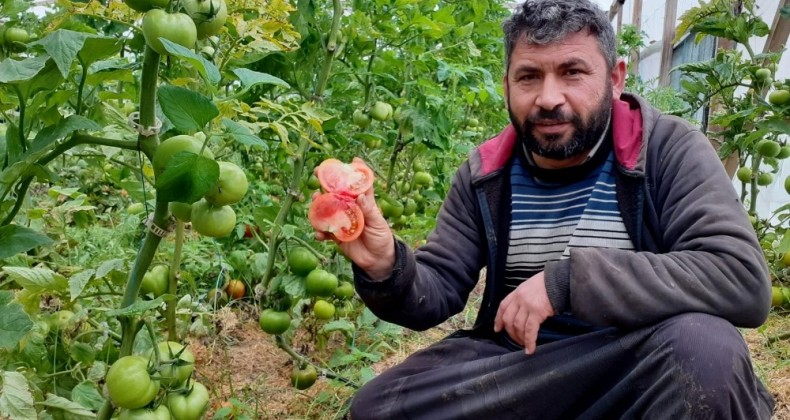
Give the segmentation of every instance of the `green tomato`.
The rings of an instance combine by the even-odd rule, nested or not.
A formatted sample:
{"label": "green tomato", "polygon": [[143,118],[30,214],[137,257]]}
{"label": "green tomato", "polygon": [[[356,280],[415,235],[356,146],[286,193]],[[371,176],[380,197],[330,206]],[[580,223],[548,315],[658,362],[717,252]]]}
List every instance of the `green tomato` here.
{"label": "green tomato", "polygon": [[327,297],[332,295],[338,286],[338,280],[335,275],[325,270],[317,268],[309,272],[306,278],[305,289],[308,296],[316,296]]}
{"label": "green tomato", "polygon": [[171,420],[171,413],[165,405],[161,405],[155,409],[142,408],[136,409],[121,409],[118,417],[116,418],[119,420]]}
{"label": "green tomato", "polygon": [[755,74],[757,79],[761,81],[763,81],[770,80],[772,76],[772,71],[768,68],[761,68],[757,70],[756,70]]}
{"label": "green tomato", "polygon": [[335,306],[331,303],[324,300],[317,300],[313,307],[313,313],[316,318],[323,320],[328,320],[333,318],[335,314],[336,310]]}
{"label": "green tomato", "polygon": [[134,10],[141,12],[145,12],[155,8],[166,9],[170,0],[123,0],[126,5]]}
{"label": "green tomato", "polygon": [[431,186],[433,183],[433,177],[428,172],[421,171],[414,173],[413,181],[416,186],[421,187]]}
{"label": "green tomato", "polygon": [[72,325],[75,314],[71,311],[67,310],[61,310],[53,314],[52,314],[48,325],[50,330],[59,331],[66,329]]}
{"label": "green tomato", "polygon": [[317,372],[315,368],[311,365],[306,365],[302,368],[295,366],[291,375],[291,382],[293,386],[300,390],[304,390],[309,388],[316,382],[317,378]]}
{"label": "green tomato", "polygon": [[777,142],[773,140],[767,139],[763,139],[757,143],[756,149],[758,153],[765,157],[776,157],[780,153],[781,149],[781,145]]}
{"label": "green tomato", "polygon": [[191,220],[193,228],[202,235],[216,238],[225,237],[232,233],[236,224],[236,216],[235,212],[231,207],[226,205],[218,207],[213,206],[204,199],[192,204]]}
{"label": "green tomato", "polygon": [[[160,144],[155,152],[152,164],[156,175],[161,175],[165,170],[170,159],[178,153],[184,151],[196,154],[200,153],[203,143],[194,137],[187,135],[178,135],[167,139]],[[202,155],[210,159],[214,158],[213,154],[207,147],[203,150]]]}
{"label": "green tomato", "polygon": [[760,173],[758,176],[757,180],[757,184],[761,186],[765,186],[770,185],[773,181],[773,174],[769,173]]}
{"label": "green tomato", "polygon": [[159,382],[151,378],[148,372],[148,360],[141,356],[132,355],[123,357],[117,360],[110,368],[107,374],[106,379],[109,395],[113,402],[119,407],[131,409],[140,408],[150,403],[156,395],[159,388]]}
{"label": "green tomato", "polygon": [[187,223],[191,221],[191,217],[192,205],[187,203],[175,202],[170,202],[169,205],[170,212],[172,213],[175,218],[182,222]]}
{"label": "green tomato", "polygon": [[786,145],[782,146],[780,151],[776,158],[780,160],[783,159],[790,157],[790,145]]}
{"label": "green tomato", "polygon": [[306,275],[318,267],[319,261],[318,257],[306,248],[302,247],[294,247],[288,253],[287,258],[288,266],[293,273],[299,275]]}
{"label": "green tomato", "polygon": [[209,394],[205,386],[198,382],[193,382],[192,387],[187,393],[175,392],[168,394],[167,402],[171,415],[174,420],[200,420],[208,407],[209,398]]}
{"label": "green tomato", "polygon": [[169,267],[165,265],[156,265],[143,276],[140,292],[144,295],[151,293],[155,299],[167,292],[169,285]]}
{"label": "green tomato", "polygon": [[21,28],[13,27],[6,29],[4,35],[5,43],[9,44],[13,42],[25,43],[29,41],[30,37],[27,31]]}
{"label": "green tomato", "polygon": [[145,209],[144,203],[134,203],[130,204],[127,208],[127,213],[133,215],[139,214],[143,212]]}
{"label": "green tomato", "polygon": [[196,26],[198,39],[203,39],[208,37],[217,33],[223,28],[228,16],[226,4],[224,0],[182,0],[182,4],[187,15],[191,17]]}
{"label": "green tomato", "polygon": [[751,182],[752,172],[752,170],[748,167],[740,167],[736,173],[737,178],[743,183],[747,183]]}
{"label": "green tomato", "polygon": [[787,176],[784,182],[784,187],[787,193],[790,194],[790,176]]}
{"label": "green tomato", "polygon": [[404,204],[404,208],[403,215],[406,216],[410,216],[414,214],[416,212],[417,208],[417,202],[412,198],[407,198]]}
{"label": "green tomato", "polygon": [[387,103],[381,101],[377,101],[372,107],[370,111],[371,117],[379,121],[386,121],[392,118],[393,112],[392,106]]}
{"label": "green tomato", "polygon": [[[158,369],[160,380],[163,386],[170,388],[182,385],[190,377],[194,369],[194,365],[195,359],[193,354],[180,343],[168,341],[164,341],[157,344],[159,352],[160,360],[160,365]],[[154,362],[154,353],[152,348],[147,355],[150,361]]]}
{"label": "green tomato", "polygon": [[143,18],[142,29],[148,46],[161,55],[168,55],[168,54],[159,38],[163,38],[189,49],[193,49],[197,39],[197,30],[195,24],[189,15],[181,13],[174,13],[170,14],[161,9],[153,9],[145,13]]}
{"label": "green tomato", "polygon": [[351,282],[343,281],[338,286],[334,291],[334,295],[340,299],[348,299],[354,296],[354,288]]}
{"label": "green tomato", "polygon": [[291,318],[287,312],[281,311],[277,311],[270,308],[262,310],[259,320],[259,324],[262,330],[268,334],[277,335],[282,334],[290,328]]}
{"label": "green tomato", "polygon": [[361,109],[356,109],[353,113],[352,119],[354,124],[361,128],[367,128],[370,124],[371,120],[369,116]]}
{"label": "green tomato", "polygon": [[230,162],[218,162],[219,166],[219,178],[217,183],[204,197],[209,203],[215,206],[220,206],[238,203],[244,196],[248,189],[248,181],[246,176],[242,169],[236,165]]}
{"label": "green tomato", "polygon": [[783,89],[772,91],[769,95],[768,100],[771,104],[779,106],[784,105],[790,103],[790,91]]}
{"label": "green tomato", "polygon": [[403,214],[404,210],[404,205],[400,202],[389,197],[385,197],[379,201],[379,206],[384,217],[390,220],[393,220],[398,218]]}

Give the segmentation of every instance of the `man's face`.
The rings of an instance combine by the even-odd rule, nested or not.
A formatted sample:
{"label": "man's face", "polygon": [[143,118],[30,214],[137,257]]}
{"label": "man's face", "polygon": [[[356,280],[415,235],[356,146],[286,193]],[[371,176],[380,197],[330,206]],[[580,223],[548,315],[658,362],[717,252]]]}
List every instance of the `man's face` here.
{"label": "man's face", "polygon": [[504,80],[504,89],[511,121],[528,150],[545,158],[561,161],[578,156],[593,146],[603,133],[611,112],[611,100],[623,93],[624,67],[620,62],[610,72],[595,37],[583,31],[571,35],[559,42],[547,45],[535,45],[519,42],[513,49],[508,70]]}

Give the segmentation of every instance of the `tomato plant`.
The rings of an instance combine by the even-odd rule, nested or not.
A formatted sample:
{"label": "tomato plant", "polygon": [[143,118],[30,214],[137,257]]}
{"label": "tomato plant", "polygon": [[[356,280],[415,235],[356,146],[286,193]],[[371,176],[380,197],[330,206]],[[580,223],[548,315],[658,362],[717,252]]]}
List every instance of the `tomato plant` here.
{"label": "tomato plant", "polygon": [[106,379],[109,395],[113,402],[118,406],[123,408],[132,409],[143,407],[152,401],[156,395],[160,385],[158,381],[153,379],[148,372],[148,360],[141,356],[124,356],[116,361],[109,369]]}
{"label": "tomato plant", "polygon": [[169,0],[124,0],[125,4],[134,10],[141,12],[145,12],[154,8],[164,9],[168,6]]}

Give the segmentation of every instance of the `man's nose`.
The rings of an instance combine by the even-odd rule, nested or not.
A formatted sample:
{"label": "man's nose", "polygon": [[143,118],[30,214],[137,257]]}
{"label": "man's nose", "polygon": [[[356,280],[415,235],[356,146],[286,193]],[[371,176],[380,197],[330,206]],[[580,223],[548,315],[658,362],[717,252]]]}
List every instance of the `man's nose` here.
{"label": "man's nose", "polygon": [[544,78],[541,90],[536,100],[536,105],[545,110],[553,110],[565,104],[565,93],[561,81],[555,76],[549,75]]}

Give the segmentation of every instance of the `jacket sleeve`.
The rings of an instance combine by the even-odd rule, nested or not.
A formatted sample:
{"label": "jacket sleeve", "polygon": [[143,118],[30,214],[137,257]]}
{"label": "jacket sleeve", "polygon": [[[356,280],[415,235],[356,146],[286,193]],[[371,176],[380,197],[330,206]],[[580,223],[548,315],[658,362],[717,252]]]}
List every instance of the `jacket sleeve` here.
{"label": "jacket sleeve", "polygon": [[700,312],[722,317],[738,327],[757,327],[764,322],[768,314],[771,290],[765,260],[744,207],[714,150],[704,134],[667,117],[660,117],[654,132],[666,133],[648,154],[646,188],[646,210],[653,209],[645,216],[654,225],[650,232],[658,237],[664,249],[659,252],[639,252],[611,249],[573,249],[568,260],[548,265],[546,270],[547,286],[556,292],[564,290],[569,296],[551,299],[560,310],[570,309],[578,318],[599,325],[634,328],[650,324],[681,313]]}
{"label": "jacket sleeve", "polygon": [[463,164],[455,176],[447,196],[438,214],[435,230],[428,237],[426,244],[413,253],[403,242],[396,241],[396,263],[391,277],[382,281],[373,281],[358,267],[354,266],[354,273],[356,290],[369,309],[381,319],[415,330],[425,330],[441,323],[464,308],[469,294],[477,282],[480,270],[484,262],[484,251],[476,215],[475,199],[472,192],[468,162]]}

